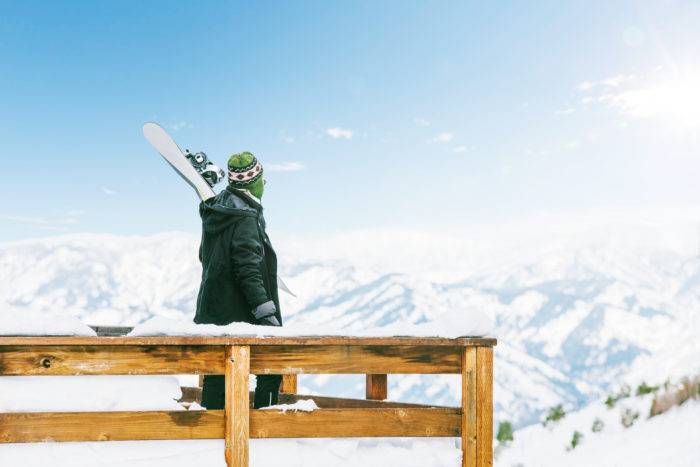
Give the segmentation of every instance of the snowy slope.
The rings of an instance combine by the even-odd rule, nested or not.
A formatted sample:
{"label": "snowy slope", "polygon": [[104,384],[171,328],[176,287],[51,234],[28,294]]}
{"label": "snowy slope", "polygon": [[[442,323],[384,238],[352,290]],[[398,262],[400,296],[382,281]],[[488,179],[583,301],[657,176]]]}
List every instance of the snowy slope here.
{"label": "snowy slope", "polygon": [[[585,467],[592,466],[609,467],[672,466],[677,467],[696,466],[700,460],[700,401],[691,399],[683,404],[655,417],[647,418],[650,407],[650,395],[642,398],[636,397],[625,399],[611,410],[601,402],[595,402],[577,412],[568,414],[560,421],[545,428],[538,424],[515,431],[514,440],[510,446],[497,448],[496,467],[558,467],[564,465],[572,467]],[[628,409],[640,413],[639,419],[630,427],[626,429],[621,423],[622,414]],[[569,448],[574,431],[579,431],[583,436],[579,444],[573,450]],[[601,431],[594,433],[591,429],[596,418],[604,423]]]}
{"label": "snowy slope", "polygon": [[[700,262],[695,255],[697,224],[686,217],[639,222],[615,218],[601,223],[558,224],[545,232],[541,224],[500,226],[449,235],[378,230],[354,232],[324,239],[275,238],[283,274],[300,298],[282,297],[286,323],[309,328],[333,322],[355,331],[402,322],[415,324],[436,321],[460,310],[481,309],[495,319],[497,338],[495,378],[496,420],[509,419],[521,427],[537,420],[542,410],[562,401],[566,407],[579,407],[605,394],[608,386],[626,381],[633,385],[643,379],[654,383],[657,368],[664,367],[664,378],[697,373],[700,368],[699,320],[695,318],[700,309]],[[193,313],[200,271],[196,255],[198,238],[189,234],[168,233],[147,237],[126,237],[84,234],[0,245],[0,313],[16,313],[24,308],[38,310],[53,320],[69,314],[91,324],[135,325],[155,316],[188,320]],[[390,398],[457,405],[460,379],[451,376],[390,377]],[[300,378],[301,390],[362,397],[365,383],[360,376],[331,377],[320,375]]]}

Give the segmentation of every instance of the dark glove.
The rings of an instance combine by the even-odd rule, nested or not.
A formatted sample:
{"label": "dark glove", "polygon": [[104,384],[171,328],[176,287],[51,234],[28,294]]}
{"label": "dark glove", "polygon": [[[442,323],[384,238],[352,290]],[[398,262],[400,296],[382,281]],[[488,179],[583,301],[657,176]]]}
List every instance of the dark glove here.
{"label": "dark glove", "polygon": [[256,324],[262,325],[277,326],[282,326],[278,320],[275,315],[277,310],[275,305],[273,301],[269,300],[253,309],[253,315],[256,321],[255,325]]}

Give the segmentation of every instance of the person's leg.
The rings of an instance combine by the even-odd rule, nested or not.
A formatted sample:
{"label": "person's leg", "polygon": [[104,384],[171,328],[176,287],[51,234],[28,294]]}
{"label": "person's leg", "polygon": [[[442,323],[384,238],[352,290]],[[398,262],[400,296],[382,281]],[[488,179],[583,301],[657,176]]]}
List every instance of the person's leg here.
{"label": "person's leg", "polygon": [[254,400],[254,408],[259,408],[278,404],[279,389],[282,379],[282,375],[260,375],[256,377],[256,386]]}
{"label": "person's leg", "polygon": [[204,379],[202,395],[202,406],[210,410],[224,409],[225,401],[225,379],[223,375],[205,375]]}

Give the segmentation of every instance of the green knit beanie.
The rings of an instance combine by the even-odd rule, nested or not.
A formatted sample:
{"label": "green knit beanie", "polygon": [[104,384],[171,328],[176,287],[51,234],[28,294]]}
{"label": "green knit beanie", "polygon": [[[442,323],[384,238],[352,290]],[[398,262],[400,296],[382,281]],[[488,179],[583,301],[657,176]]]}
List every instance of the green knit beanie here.
{"label": "green knit beanie", "polygon": [[229,185],[234,188],[247,190],[253,195],[259,199],[261,198],[264,190],[263,170],[262,166],[252,153],[246,151],[238,154],[233,154],[228,161],[228,175]]}

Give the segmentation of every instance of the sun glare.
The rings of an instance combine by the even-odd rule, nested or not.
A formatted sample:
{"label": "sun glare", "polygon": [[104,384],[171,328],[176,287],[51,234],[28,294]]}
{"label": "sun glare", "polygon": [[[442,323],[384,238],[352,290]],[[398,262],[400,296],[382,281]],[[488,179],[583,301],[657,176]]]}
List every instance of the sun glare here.
{"label": "sun glare", "polygon": [[664,120],[677,127],[693,128],[700,127],[700,72],[696,72],[669,79],[653,84],[621,92],[614,97],[614,103],[625,113],[634,117],[643,118],[657,117]]}

